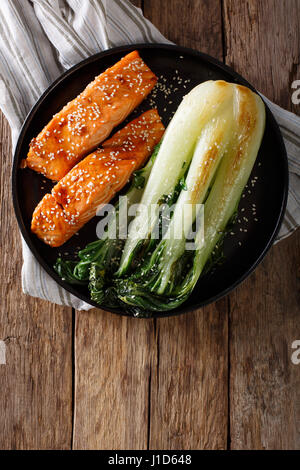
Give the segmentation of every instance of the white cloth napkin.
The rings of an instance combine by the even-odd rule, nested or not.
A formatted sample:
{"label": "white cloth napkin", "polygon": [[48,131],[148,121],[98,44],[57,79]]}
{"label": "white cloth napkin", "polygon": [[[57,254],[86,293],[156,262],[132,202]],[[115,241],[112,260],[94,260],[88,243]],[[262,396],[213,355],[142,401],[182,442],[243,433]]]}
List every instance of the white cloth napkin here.
{"label": "white cloth napkin", "polygon": [[[125,0],[1,0],[0,5],[0,106],[11,127],[14,147],[22,124],[29,110],[46,88],[65,70],[87,57],[100,51],[123,44],[153,42],[168,42],[152,24],[143,17],[142,11]],[[300,165],[299,160],[300,138],[300,118],[267,101],[281,127],[289,157],[290,173],[290,186],[287,212],[277,240],[284,238],[300,225]],[[23,256],[22,281],[23,291],[27,294],[81,310],[88,310],[91,306],[72,295],[58,285],[43,269],[36,260],[23,240]]]}

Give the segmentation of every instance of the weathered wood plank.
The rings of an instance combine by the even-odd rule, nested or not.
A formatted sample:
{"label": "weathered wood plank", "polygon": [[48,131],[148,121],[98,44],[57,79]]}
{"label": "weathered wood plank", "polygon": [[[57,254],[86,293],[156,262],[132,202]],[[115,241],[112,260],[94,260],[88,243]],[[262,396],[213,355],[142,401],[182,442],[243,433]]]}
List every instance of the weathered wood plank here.
{"label": "weathered wood plank", "polygon": [[21,272],[22,258],[20,237],[12,206],[9,181],[11,172],[11,150],[9,125],[0,112],[0,143],[1,179],[0,183],[1,219],[1,254],[2,266],[0,273],[1,302],[0,307],[0,340],[4,341],[6,346],[6,364],[0,365],[0,449],[69,449],[71,444],[72,416],[72,314],[71,309],[59,307],[24,295],[21,290]]}
{"label": "weathered wood plank", "polygon": [[[195,312],[183,316],[156,320],[156,336],[157,350],[153,357],[151,378],[150,449],[217,449],[226,448],[227,438],[227,301],[223,299],[215,304]],[[188,1],[170,0],[163,2],[156,0],[145,0],[144,5],[145,16],[153,22],[167,38],[179,44],[197,49],[222,59],[222,30],[220,1]]]}
{"label": "weathered wood plank", "polygon": [[227,302],[226,298],[193,313],[176,318],[160,319],[157,323],[157,330],[156,334],[157,348],[156,360],[152,368],[151,418],[150,425],[150,449],[225,449],[227,442],[227,335]]}
{"label": "weathered wood plank", "polygon": [[[194,446],[217,448],[225,447],[227,436],[227,371],[225,366],[227,359],[227,315],[226,301],[217,305],[180,319],[175,318],[157,323],[156,339],[153,334],[153,321],[119,318],[104,312],[94,310],[88,313],[77,312],[76,317],[75,344],[76,372],[75,385],[75,397],[74,448],[147,448],[171,448],[175,447],[190,448]],[[185,390],[186,405],[198,403],[187,417],[184,409],[178,411],[176,417],[169,404],[169,416],[161,423],[160,418],[163,408],[168,400],[168,389],[171,376],[167,373],[170,362],[169,350],[177,354],[177,359],[172,370],[176,397],[180,398],[181,390]],[[161,12],[160,18],[164,17],[165,3],[149,2],[145,1],[144,5],[146,16],[155,23],[153,15]],[[219,20],[219,28],[213,39],[218,41],[220,48],[214,52],[222,57],[221,26],[219,2],[211,2],[210,13]],[[185,30],[178,19],[179,2],[172,2],[177,10],[168,5],[173,13],[171,20],[173,32],[180,28],[180,34],[185,34]],[[187,361],[190,369],[176,389],[176,383]],[[206,51],[216,43],[210,38],[208,42],[202,42],[201,49]],[[166,345],[165,353],[160,355],[161,368],[157,358],[162,344]],[[189,1],[189,16],[194,18],[194,5]],[[176,341],[181,334],[183,351]],[[194,46],[188,37],[182,44]],[[201,37],[195,19],[194,30]],[[205,371],[210,371],[215,380],[207,376]],[[214,355],[213,351],[220,355],[222,349],[222,359]],[[175,440],[170,439],[170,433],[177,436]],[[204,413],[205,408],[210,408],[208,414]],[[158,386],[159,374],[163,374]],[[214,431],[219,426],[218,432],[214,436]],[[152,389],[149,397],[149,384]],[[158,24],[165,34],[167,32]],[[204,385],[201,381],[205,377]]]}
{"label": "weathered wood plank", "polygon": [[[249,279],[230,296],[230,398],[230,409],[231,449],[299,449],[300,445],[299,423],[300,419],[300,366],[293,365],[290,358],[292,353],[291,346],[293,340],[300,338],[299,279],[300,231],[274,247],[261,265]],[[280,105],[299,113],[299,106],[291,106],[291,82],[299,77],[299,20],[300,2],[296,0],[278,2],[274,0],[249,2],[224,0],[224,20],[226,35],[226,61],[247,78],[252,84]]]}
{"label": "weathered wood plank", "polygon": [[75,404],[73,449],[146,449],[148,440],[148,405],[151,352],[153,348],[153,321],[120,317],[94,308],[91,312],[76,312],[75,345]]}
{"label": "weathered wood plank", "polygon": [[300,234],[296,233],[279,245],[274,247],[262,264],[241,287],[230,296],[231,307],[230,340],[231,375],[230,373],[231,449],[300,449],[299,423],[300,419],[300,365],[295,365],[291,362],[292,342],[300,338],[299,282]]}

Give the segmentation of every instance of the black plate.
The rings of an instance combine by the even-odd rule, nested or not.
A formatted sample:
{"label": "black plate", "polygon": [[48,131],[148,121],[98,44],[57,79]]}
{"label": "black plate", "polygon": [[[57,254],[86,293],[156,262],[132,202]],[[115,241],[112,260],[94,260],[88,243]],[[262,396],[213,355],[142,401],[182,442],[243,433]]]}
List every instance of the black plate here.
{"label": "black plate", "polygon": [[[68,291],[94,306],[99,307],[96,303],[90,300],[87,288],[71,286],[59,278],[52,267],[58,255],[65,254],[70,257],[89,242],[96,239],[97,216],[93,219],[75,236],[61,248],[50,248],[29,231],[32,213],[37,204],[53,185],[50,181],[28,169],[19,170],[19,162],[27,155],[30,139],[37,135],[46,123],[70,100],[80,93],[94,77],[116,62],[128,52],[137,49],[147,64],[159,78],[160,84],[155,98],[148,98],[133,114],[138,114],[156,105],[166,126],[181,101],[182,97],[198,84],[209,79],[221,79],[242,84],[254,89],[248,82],[230,68],[209,56],[190,49],[169,45],[148,44],[115,48],[90,57],[72,68],[55,81],[41,97],[30,112],[22,128],[15,151],[12,178],[12,187],[14,206],[18,222],[23,236],[34,255],[46,271],[62,286]],[[266,129],[261,148],[253,171],[240,203],[238,222],[230,235],[226,237],[224,246],[226,261],[211,273],[204,276],[200,279],[189,299],[180,307],[168,313],[156,313],[152,316],[164,316],[177,314],[193,310],[218,299],[229,292],[249,275],[263,258],[272,244],[281,224],[286,205],[288,186],[288,170],[286,152],[279,128],[268,108],[267,111]],[[124,315],[122,310],[109,310]],[[173,89],[172,93],[168,95],[168,88]]]}

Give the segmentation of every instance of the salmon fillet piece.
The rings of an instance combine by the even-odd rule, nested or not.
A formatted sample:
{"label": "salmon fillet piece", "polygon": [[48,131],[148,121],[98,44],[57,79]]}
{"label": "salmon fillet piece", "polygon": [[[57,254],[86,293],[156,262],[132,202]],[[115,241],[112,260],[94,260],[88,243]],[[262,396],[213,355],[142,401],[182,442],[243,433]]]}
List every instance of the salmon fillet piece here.
{"label": "salmon fillet piece", "polygon": [[[77,180],[77,185],[73,182],[72,187],[77,187],[70,200],[65,190],[62,190],[60,199],[65,201],[64,205],[58,202],[55,196],[60,195],[60,191],[55,191],[55,195],[53,193],[45,195],[36,208],[33,214],[31,228],[32,232],[36,234],[39,238],[47,244],[53,247],[59,247],[69,239],[87,222],[95,215],[99,205],[109,202],[112,198],[127,182],[134,168],[136,162],[134,159],[126,160],[117,163],[108,158],[101,160],[95,159],[93,163],[96,170],[102,172],[101,177],[93,182],[90,170],[88,175],[85,170],[74,168],[72,171],[76,170],[74,176]],[[114,175],[114,180],[109,182],[105,179],[107,168],[110,169],[111,176]],[[97,184],[98,191],[95,190]]]}
{"label": "salmon fillet piece", "polygon": [[57,113],[36,138],[32,139],[26,160],[22,160],[22,167],[28,167],[57,182],[66,175],[72,167],[108,137],[112,130],[124,120],[142,101],[151,91],[157,82],[157,77],[142,60],[137,51],[132,51],[113,66],[98,76],[86,87],[84,91]]}
{"label": "salmon fillet piece", "polygon": [[96,214],[98,208],[106,204],[125,186],[133,172],[142,166],[146,160],[151,154],[155,146],[161,139],[164,132],[164,127],[156,110],[150,110],[128,124],[124,128],[103,144],[103,147],[90,154],[80,162],[63,178],[53,188],[51,194],[46,194],[34,211],[32,218],[31,229],[41,240],[53,247],[57,247],[62,245]]}

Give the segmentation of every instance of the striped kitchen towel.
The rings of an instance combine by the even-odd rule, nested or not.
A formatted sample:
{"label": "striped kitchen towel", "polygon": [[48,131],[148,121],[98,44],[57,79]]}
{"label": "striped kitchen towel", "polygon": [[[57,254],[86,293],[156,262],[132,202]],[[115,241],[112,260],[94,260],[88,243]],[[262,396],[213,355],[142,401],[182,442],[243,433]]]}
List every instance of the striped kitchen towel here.
{"label": "striped kitchen towel", "polygon": [[[102,50],[123,44],[153,42],[168,42],[152,24],[144,18],[141,10],[133,6],[131,2],[125,0],[0,0],[0,106],[11,126],[14,147],[22,124],[29,110],[49,84],[63,72],[83,59]],[[277,240],[284,238],[300,225],[300,166],[299,162],[300,134],[300,118],[267,101],[281,127],[289,157],[290,171],[290,187],[288,205],[286,216]],[[23,291],[29,295],[49,300],[58,304],[71,306],[77,309],[87,310],[91,307],[56,284],[37,262],[23,240],[23,252],[24,262],[22,272]]]}

